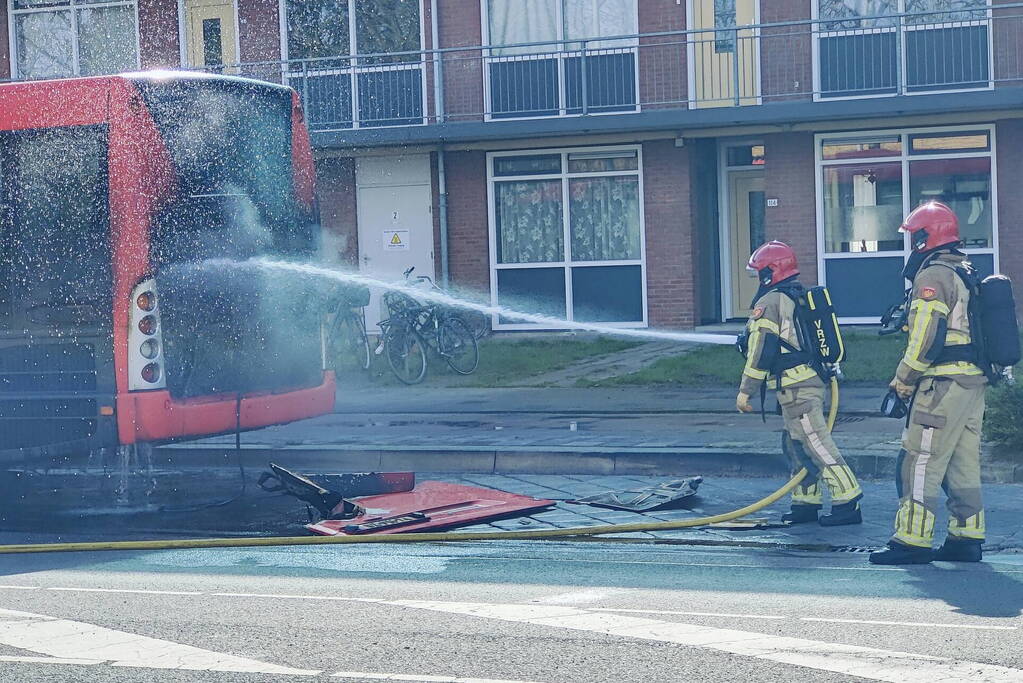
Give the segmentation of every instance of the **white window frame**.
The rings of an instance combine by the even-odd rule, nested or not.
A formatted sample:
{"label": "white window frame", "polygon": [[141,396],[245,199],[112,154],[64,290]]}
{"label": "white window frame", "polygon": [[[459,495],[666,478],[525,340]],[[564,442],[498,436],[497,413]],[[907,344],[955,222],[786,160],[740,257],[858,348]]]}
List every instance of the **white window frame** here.
{"label": "white window frame", "polygon": [[[938,88],[931,90],[920,90],[908,91],[904,82],[906,71],[906,56],[905,41],[900,39],[898,81],[895,92],[858,95],[836,96],[823,96],[821,92],[820,39],[848,35],[864,35],[870,33],[886,33],[899,31],[898,27],[883,27],[860,29],[843,29],[832,31],[822,31],[823,21],[819,19],[819,0],[811,0],[812,40],[813,96],[814,101],[837,101],[859,99],[866,99],[986,91],[994,89],[994,33],[993,16],[991,0],[986,0],[985,19],[941,23],[937,22],[923,26],[913,25],[903,25],[903,34],[913,31],[927,30],[944,27],[987,26],[988,30],[987,52],[989,77],[987,85],[976,88]],[[899,13],[903,13],[905,6],[905,0],[898,0]]]}
{"label": "white window frame", "polygon": [[[489,0],[480,0],[481,28],[485,48],[482,52],[483,68],[483,100],[485,121],[505,121],[539,119],[636,113],[641,111],[640,93],[639,40],[630,45],[605,48],[588,48],[587,55],[595,49],[601,50],[600,54],[633,54],[634,88],[635,106],[631,109],[625,108],[608,112],[569,112],[567,105],[565,65],[567,59],[582,56],[583,50],[568,50],[564,41],[576,43],[585,41],[567,39],[565,35],[563,0],[556,0],[558,42],[538,45],[534,49],[538,51],[546,50],[541,54],[495,55],[492,46],[489,21]],[[490,72],[490,65],[494,63],[546,59],[558,59],[558,113],[535,116],[494,115],[493,111]],[[642,0],[636,0],[637,26],[639,26],[639,8]],[[603,36],[594,36],[584,40],[594,42],[602,40]]]}
{"label": "white window frame", "polygon": [[[738,32],[745,28],[752,31],[752,37],[756,45],[754,53],[755,63],[755,73],[754,77],[757,88],[757,93],[755,97],[742,97],[740,92],[740,104],[721,104],[721,108],[740,106],[754,106],[763,104],[762,52],[761,29],[761,0],[753,0],[754,12],[754,28],[750,29],[748,24],[741,25],[737,23],[735,27],[725,30],[736,30],[736,50],[733,54],[733,59],[737,59],[739,40]],[[697,28],[693,26],[695,14],[694,0],[686,0],[686,18],[687,38],[686,43],[687,75],[687,97],[686,108],[693,108],[700,103],[696,98],[697,83],[696,64],[696,49],[697,43],[688,39],[693,33],[716,33],[715,29]],[[743,100],[756,100],[752,103],[742,103]],[[735,83],[736,89],[739,90],[739,83]],[[816,0],[812,0],[812,4],[816,7]]]}
{"label": "white window frame", "polygon": [[[502,270],[534,268],[563,268],[565,277],[566,322],[574,322],[574,302],[572,288],[572,268],[588,266],[640,266],[642,301],[642,321],[600,323],[603,327],[644,328],[648,326],[647,267],[643,160],[642,145],[631,145],[551,148],[493,152],[487,154],[487,186],[489,261],[491,305],[499,306],[497,273]],[[588,177],[636,177],[638,182],[640,245],[640,258],[608,261],[572,261],[571,256],[571,237],[569,179]],[[563,260],[551,262],[498,264],[497,257],[495,182],[561,179],[562,187]],[[633,171],[609,171],[578,173],[568,173],[568,155],[579,153],[612,153],[623,152],[636,152],[637,169]],[[544,155],[561,154],[561,172],[498,177],[494,175],[494,160],[499,158]],[[493,328],[499,331],[561,329],[532,323],[500,323],[500,316],[492,316]]]}
{"label": "white window frame", "polygon": [[7,0],[10,70],[13,79],[22,79],[19,67],[16,22],[16,16],[46,12],[70,11],[71,18],[72,73],[64,77],[81,77],[78,35],[78,9],[82,8],[133,7],[134,11],[135,69],[141,69],[141,47],[138,6],[138,0],[111,0],[107,2],[93,2],[85,3],[78,0],[61,0],[61,4],[42,7],[14,9],[14,0]]}
{"label": "white window frame", "polygon": [[[419,0],[419,30],[420,60],[384,65],[359,65],[355,57],[359,55],[355,15],[355,0],[347,0],[349,21],[349,55],[338,55],[339,58],[347,57],[351,60],[347,67],[333,67],[322,69],[310,69],[305,75],[313,76],[348,75],[350,84],[352,121],[350,130],[362,127],[374,128],[406,127],[410,125],[426,125],[428,121],[427,66],[426,54],[425,0]],[[399,126],[384,126],[374,125],[362,126],[359,114],[358,76],[365,73],[410,70],[420,69],[421,77],[422,108],[423,116],[421,122]],[[289,69],[290,59],[288,52],[288,43],[287,0],[278,0],[278,11],[282,73],[285,84],[294,88],[301,96],[302,88],[291,84],[291,79],[301,79],[304,72]],[[432,0],[435,6],[438,0]]]}
{"label": "white window frame", "polygon": [[[984,248],[971,248],[963,250],[968,254],[992,255],[994,273],[1000,271],[996,139],[996,126],[992,124],[967,125],[902,128],[819,134],[814,137],[816,226],[818,279],[823,286],[827,284],[826,262],[831,260],[869,258],[901,258],[904,265],[911,252],[909,236],[903,234],[904,246],[903,251],[874,252],[826,253],[826,242],[823,199],[823,169],[830,166],[845,166],[861,163],[901,163],[903,216],[907,215],[915,207],[911,206],[909,165],[911,161],[969,158],[989,158],[991,167],[991,246]],[[909,137],[914,134],[970,132],[981,131],[988,133],[990,150],[981,152],[956,152],[927,154],[910,154]],[[853,141],[859,139],[866,141],[876,138],[899,136],[901,143],[901,154],[885,157],[855,158],[832,160],[823,160],[823,144],[830,140]],[[842,317],[841,322],[851,324],[877,324],[880,317]]]}

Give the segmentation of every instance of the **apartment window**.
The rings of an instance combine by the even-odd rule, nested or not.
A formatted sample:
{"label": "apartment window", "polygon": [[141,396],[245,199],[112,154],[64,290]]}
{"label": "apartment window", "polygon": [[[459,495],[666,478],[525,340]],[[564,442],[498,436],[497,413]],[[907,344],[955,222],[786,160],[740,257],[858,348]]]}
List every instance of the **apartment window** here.
{"label": "apartment window", "polygon": [[82,0],[11,0],[10,8],[17,77],[27,79],[98,75],[138,69],[138,56],[135,2],[101,2]]}
{"label": "apartment window", "polygon": [[312,126],[320,130],[367,126],[408,125],[422,122],[424,109],[420,0],[285,0],[285,21],[289,83],[303,94],[306,112]]}
{"label": "apartment window", "polygon": [[606,37],[635,35],[638,31],[638,0],[483,0],[490,44],[488,71],[491,117],[529,117],[634,110],[637,103],[635,38],[599,40]]}
{"label": "apartment window", "polygon": [[988,0],[818,0],[818,17],[819,91],[822,97],[841,97],[906,93],[990,87],[990,21],[988,17]]}
{"label": "apartment window", "polygon": [[[492,270],[496,303],[523,311],[537,312],[568,320],[598,322],[641,324],[645,322],[645,272],[639,149],[633,148],[573,150],[524,155],[493,154],[490,159],[491,239],[494,244]],[[509,320],[500,322],[505,328],[532,327]]]}
{"label": "apartment window", "polygon": [[992,182],[992,129],[969,129],[910,131],[851,137],[828,136],[820,139],[819,154],[820,190],[819,194],[823,256],[828,283],[846,316],[878,316],[904,286],[900,271],[911,249],[907,237],[897,231],[905,214],[925,201],[936,200],[949,205],[957,215],[965,248],[981,271],[993,273],[995,254],[994,188]]}

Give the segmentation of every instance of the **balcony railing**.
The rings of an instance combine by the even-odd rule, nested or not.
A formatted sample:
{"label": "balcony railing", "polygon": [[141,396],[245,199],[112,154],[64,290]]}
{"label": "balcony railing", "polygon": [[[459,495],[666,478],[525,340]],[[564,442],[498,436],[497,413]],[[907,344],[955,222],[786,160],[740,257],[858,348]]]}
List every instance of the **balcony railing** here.
{"label": "balcony railing", "polygon": [[216,70],[291,85],[301,94],[311,129],[322,131],[372,127],[422,125],[439,122],[598,115],[663,109],[748,106],[784,101],[900,96],[936,92],[991,89],[1023,84],[1023,1],[977,9],[858,17],[823,17],[811,20],[496,46],[480,46],[227,65]]}

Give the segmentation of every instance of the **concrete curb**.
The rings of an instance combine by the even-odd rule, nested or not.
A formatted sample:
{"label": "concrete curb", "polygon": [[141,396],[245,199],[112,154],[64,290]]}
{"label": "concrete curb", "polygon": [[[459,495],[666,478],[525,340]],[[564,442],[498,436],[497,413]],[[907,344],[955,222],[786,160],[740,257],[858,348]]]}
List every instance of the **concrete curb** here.
{"label": "concrete curb", "polygon": [[[416,470],[448,473],[501,474],[554,474],[639,475],[776,476],[788,472],[788,462],[780,452],[757,452],[708,449],[660,448],[607,449],[579,447],[506,447],[499,449],[469,446],[435,447],[383,447],[371,445],[297,445],[281,447],[253,444],[242,446],[242,462],[248,467],[265,467],[270,460],[289,467],[323,472]],[[175,444],[155,448],[154,464],[179,466],[230,465],[236,462],[235,448],[229,445]],[[897,453],[890,453],[846,452],[843,456],[860,477],[871,479],[894,479]],[[986,459],[982,464],[982,476],[985,483],[1023,483],[1023,464]]]}

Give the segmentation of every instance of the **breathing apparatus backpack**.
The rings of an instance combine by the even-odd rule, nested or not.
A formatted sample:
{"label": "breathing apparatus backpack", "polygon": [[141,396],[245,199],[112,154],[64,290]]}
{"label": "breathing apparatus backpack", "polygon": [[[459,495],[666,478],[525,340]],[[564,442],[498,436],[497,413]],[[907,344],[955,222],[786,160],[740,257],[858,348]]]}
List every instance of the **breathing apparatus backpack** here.
{"label": "breathing apparatus backpack", "polygon": [[[778,291],[789,297],[795,305],[794,312],[795,329],[799,348],[777,337],[777,345],[770,353],[766,348],[762,357],[768,367],[759,369],[767,370],[772,376],[779,377],[786,370],[805,365],[811,367],[825,383],[838,373],[839,364],[847,357],[835,309],[828,290],[824,285],[806,289],[798,283],[776,287]],[[748,332],[744,330],[737,340],[737,348],[744,357],[748,355]],[[761,385],[761,412],[763,416],[766,388],[766,382]]]}
{"label": "breathing apparatus backpack", "polygon": [[961,361],[971,362],[980,367],[991,384],[997,384],[1004,376],[1003,369],[1010,369],[1021,360],[1020,337],[1011,280],[1002,274],[991,275],[980,281],[973,268],[953,268],[971,294],[967,310],[972,342],[963,349],[953,346],[944,346],[933,363]]}

